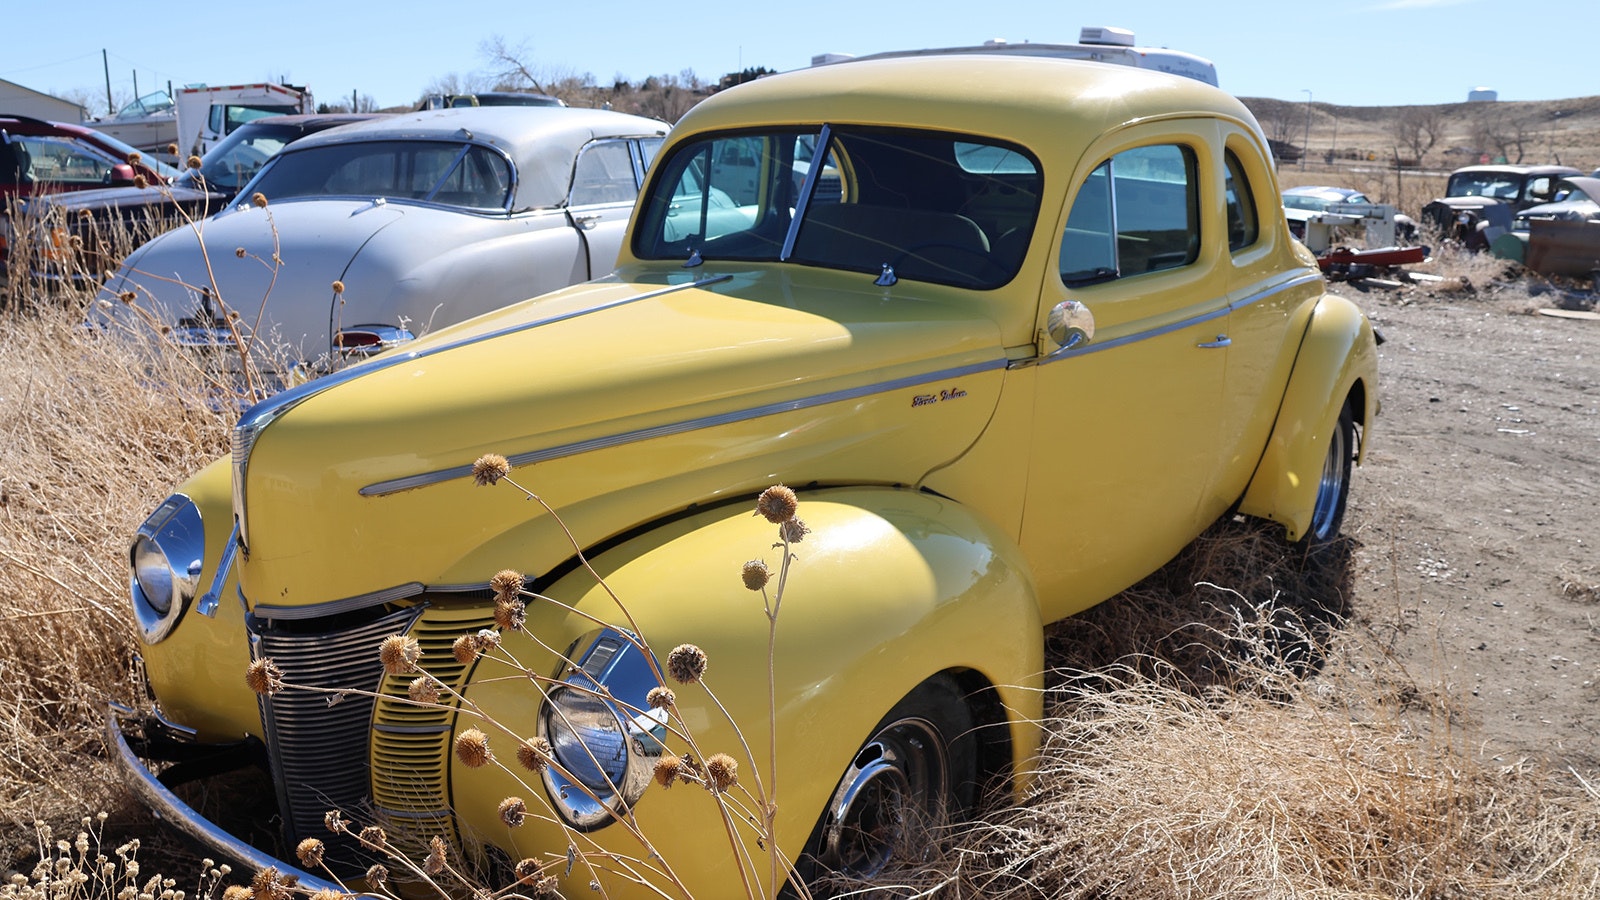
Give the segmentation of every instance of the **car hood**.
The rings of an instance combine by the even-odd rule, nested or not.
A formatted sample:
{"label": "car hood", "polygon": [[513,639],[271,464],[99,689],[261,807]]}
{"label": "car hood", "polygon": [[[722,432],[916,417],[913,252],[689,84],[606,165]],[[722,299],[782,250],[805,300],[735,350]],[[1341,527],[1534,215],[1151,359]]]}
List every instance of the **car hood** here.
{"label": "car hood", "polygon": [[[295,606],[368,595],[398,586],[481,583],[512,558],[552,568],[571,558],[572,546],[553,520],[509,486],[492,494],[474,486],[472,461],[489,452],[512,459],[514,479],[555,506],[578,540],[589,546],[680,511],[681,497],[742,499],[770,484],[912,484],[963,454],[989,421],[1003,384],[1006,360],[998,327],[967,294],[905,283],[885,291],[858,275],[773,269],[712,277],[681,274],[623,282],[612,277],[544,296],[440,332],[393,353],[271,398],[241,419],[245,538],[248,551],[240,582],[253,602]],[[335,548],[320,536],[345,535]]]}
{"label": "car hood", "polygon": [[[330,311],[336,300],[333,284],[344,276],[354,258],[375,235],[406,217],[422,228],[432,217],[459,217],[459,213],[371,201],[319,200],[278,204],[262,208],[242,204],[200,223],[198,228],[181,228],[156,237],[132,253],[102,291],[102,296],[133,292],[135,301],[163,323],[173,326],[186,319],[205,318],[203,308],[209,304],[212,316],[236,311],[243,326],[255,329],[263,346],[293,361],[315,358],[328,351]],[[201,295],[209,289],[210,301]]]}

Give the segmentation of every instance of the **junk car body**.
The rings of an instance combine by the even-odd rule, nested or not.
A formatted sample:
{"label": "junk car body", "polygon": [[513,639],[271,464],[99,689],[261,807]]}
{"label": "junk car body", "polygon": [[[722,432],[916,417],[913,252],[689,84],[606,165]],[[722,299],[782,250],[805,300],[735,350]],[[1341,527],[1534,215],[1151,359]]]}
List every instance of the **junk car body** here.
{"label": "junk car body", "polygon": [[611,272],[646,165],[668,127],[657,120],[606,111],[545,107],[437,109],[396,115],[302,138],[275,155],[240,192],[239,201],[195,229],[171,230],[136,249],[106,283],[100,295],[107,315],[122,316],[120,297],[171,329],[174,341],[228,355],[241,328],[261,358],[320,371],[408,340],[424,329],[442,327],[515,301]]}
{"label": "junk car body", "polygon": [[[827,867],[872,876],[896,843],[897,804],[960,810],[984,783],[1021,783],[1039,745],[1044,625],[1099,603],[1158,568],[1230,510],[1278,521],[1290,540],[1331,541],[1378,403],[1374,331],[1355,304],[1327,293],[1315,259],[1289,235],[1264,135],[1237,99],[1191,79],[1088,62],[976,56],[865,61],[771,76],[712,96],[682,119],[655,161],[614,274],[473,319],[270,398],[240,419],[231,454],[182,484],[135,540],[132,595],[156,707],[113,728],[132,781],[169,817],[231,853],[294,871],[285,855],[336,807],[547,865],[578,894],[594,879],[613,897],[638,887],[592,860],[600,852],[671,894],[664,865],[700,896],[726,896],[769,878],[749,822],[719,820],[705,791],[645,788],[659,759],[691,751],[637,717],[660,680],[634,635],[664,661],[667,648],[693,643],[710,659],[704,680],[742,731],[744,745],[699,686],[676,684],[676,717],[699,728],[699,746],[735,755],[742,785],[778,754],[777,849],[805,874]],[[270,769],[285,832],[274,849],[231,842],[153,775],[155,749],[229,744]],[[770,653],[761,600],[740,583],[740,563],[773,556],[774,528],[751,511],[756,495],[777,481],[796,488],[805,525]],[[480,721],[471,711],[550,739],[553,759],[543,775],[464,764],[449,748]],[[406,677],[383,674],[376,646],[396,633],[419,639],[420,663],[465,698],[420,710],[406,703]],[[453,660],[450,639],[482,629],[553,688],[543,694],[501,666]],[[496,631],[490,576],[507,567],[525,574],[535,598],[520,629]],[[324,693],[252,694],[241,673],[266,658]],[[474,459],[498,453],[556,515],[505,486],[475,486]],[[535,813],[508,829],[498,804],[515,795]],[[518,741],[496,731],[499,759],[517,753]]]}

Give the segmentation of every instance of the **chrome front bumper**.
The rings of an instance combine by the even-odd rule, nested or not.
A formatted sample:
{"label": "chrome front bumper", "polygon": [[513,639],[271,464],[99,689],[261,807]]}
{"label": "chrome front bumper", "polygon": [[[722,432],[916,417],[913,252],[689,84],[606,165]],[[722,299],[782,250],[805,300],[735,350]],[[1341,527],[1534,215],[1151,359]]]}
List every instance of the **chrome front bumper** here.
{"label": "chrome front bumper", "polygon": [[353,893],[325,876],[309,874],[297,866],[271,856],[240,840],[204,818],[160,781],[133,749],[124,730],[124,723],[138,723],[142,718],[131,709],[112,703],[107,710],[107,743],[114,749],[113,760],[120,768],[124,783],[161,819],[192,840],[223,858],[248,867],[255,872],[271,867],[283,875],[299,878],[299,886],[313,892],[325,889],[341,894]]}

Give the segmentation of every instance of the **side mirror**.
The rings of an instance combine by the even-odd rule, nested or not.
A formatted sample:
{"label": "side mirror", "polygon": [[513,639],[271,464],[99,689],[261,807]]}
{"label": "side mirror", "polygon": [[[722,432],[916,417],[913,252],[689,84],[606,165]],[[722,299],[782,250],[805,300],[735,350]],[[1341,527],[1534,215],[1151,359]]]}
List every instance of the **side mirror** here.
{"label": "side mirror", "polygon": [[1047,319],[1046,329],[1049,336],[1061,350],[1073,349],[1088,343],[1093,339],[1095,329],[1094,318],[1088,307],[1077,301],[1068,299],[1056,304],[1051,310]]}
{"label": "side mirror", "polygon": [[107,175],[106,183],[111,186],[132,186],[135,181],[135,173],[133,167],[129,164],[124,163],[112,166]]}

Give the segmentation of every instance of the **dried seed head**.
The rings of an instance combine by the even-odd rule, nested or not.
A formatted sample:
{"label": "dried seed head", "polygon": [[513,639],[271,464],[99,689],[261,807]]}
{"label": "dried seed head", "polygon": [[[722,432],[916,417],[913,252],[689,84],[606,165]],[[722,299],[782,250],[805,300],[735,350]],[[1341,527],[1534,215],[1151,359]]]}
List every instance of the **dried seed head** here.
{"label": "dried seed head", "polygon": [[[223,890],[222,900],[253,900],[255,894],[250,887],[241,885],[230,885]],[[138,896],[131,888],[126,891],[128,895],[127,900],[133,900]],[[123,894],[118,894],[118,900],[124,900]]]}
{"label": "dried seed head", "polygon": [[730,755],[723,753],[716,753],[706,759],[705,768],[710,784],[716,791],[723,792],[737,783],[737,762]]}
{"label": "dried seed head", "polygon": [[517,753],[517,760],[525,769],[535,772],[543,772],[548,765],[553,749],[548,740],[542,737],[535,737],[524,741],[519,745]]}
{"label": "dried seed head", "polygon": [[342,280],[335,279],[331,284],[332,290],[335,295],[342,295],[345,290],[345,286]]}
{"label": "dried seed head", "polygon": [[780,538],[791,545],[802,542],[805,536],[811,532],[808,526],[799,518],[794,518],[781,524],[779,528]]}
{"label": "dried seed head", "polygon": [[431,678],[427,676],[419,676],[411,681],[408,687],[408,696],[412,701],[420,703],[437,703],[441,697],[437,683]]}
{"label": "dried seed head", "polygon": [[507,601],[497,601],[494,614],[495,624],[502,629],[515,631],[522,629],[526,621],[526,607],[521,599],[514,599]]}
{"label": "dried seed head", "polygon": [[452,644],[452,656],[459,663],[465,665],[471,663],[478,655],[479,644],[476,635],[460,635]]}
{"label": "dried seed head", "polygon": [[405,674],[416,670],[416,664],[421,655],[420,643],[414,638],[403,635],[391,635],[383,640],[380,646],[379,655],[385,671],[390,674]]}
{"label": "dried seed head", "polygon": [[348,823],[343,819],[341,810],[334,809],[325,813],[324,822],[325,828],[331,833],[338,834],[345,833],[348,829]]}
{"label": "dried seed head", "polygon": [[491,579],[489,584],[495,595],[496,602],[507,602],[519,599],[525,583],[525,578],[522,573],[509,569],[504,569],[494,575]]}
{"label": "dried seed head", "polygon": [[[136,165],[142,160],[142,154],[136,151],[134,151],[127,154],[126,159],[127,164],[132,165]],[[177,155],[175,149],[173,155]]]}
{"label": "dried seed head", "polygon": [[780,484],[768,488],[759,496],[757,506],[758,513],[774,524],[780,524],[795,516],[799,500],[792,489]]}
{"label": "dried seed head", "polygon": [[297,845],[296,854],[299,861],[308,868],[318,868],[324,860],[325,846],[321,840],[314,838],[306,838]]}
{"label": "dried seed head", "polygon": [[252,880],[251,887],[255,900],[288,900],[292,895],[292,890],[298,883],[298,878],[294,876],[286,876],[274,867],[268,867],[259,871]]}
{"label": "dried seed head", "polygon": [[366,880],[372,889],[381,890],[387,882],[389,876],[388,869],[384,866],[380,864],[373,864],[367,871],[365,876]]}
{"label": "dried seed head", "polygon": [[541,877],[544,868],[536,859],[525,858],[515,863],[514,872],[518,884],[532,884]]}
{"label": "dried seed head", "polygon": [[691,684],[700,681],[706,671],[708,660],[705,652],[693,644],[682,644],[672,650],[668,658],[668,672],[675,680],[683,684]]}
{"label": "dried seed head", "polygon": [[499,633],[490,629],[482,629],[474,636],[480,652],[486,652],[498,648],[501,643],[501,637]]}
{"label": "dried seed head", "polygon": [[647,692],[647,703],[651,708],[660,709],[670,708],[675,702],[675,692],[664,686],[658,686]]}
{"label": "dried seed head", "polygon": [[248,666],[245,677],[246,686],[259,695],[269,696],[283,689],[282,673],[270,657],[264,657],[254,661]]}
{"label": "dried seed head", "polygon": [[742,570],[742,579],[745,587],[752,591],[759,591],[770,581],[771,571],[763,560],[752,560],[745,563]]}
{"label": "dried seed head", "polygon": [[426,872],[431,875],[436,875],[443,871],[447,864],[448,859],[447,854],[448,846],[442,837],[436,836],[429,841],[429,851],[423,865]]}
{"label": "dried seed head", "polygon": [[[197,170],[201,168],[202,162],[200,157],[196,155],[192,155],[187,158],[186,162],[187,168]],[[174,155],[176,155],[174,148]]]}
{"label": "dried seed head", "polygon": [[170,156],[176,157],[179,152],[179,148],[177,142],[169,142],[166,148],[167,154]]}
{"label": "dried seed head", "polygon": [[507,797],[498,805],[498,815],[502,822],[509,827],[513,828],[520,827],[526,819],[527,811],[526,803],[520,797]]}
{"label": "dried seed head", "polygon": [[472,472],[475,483],[479,486],[486,486],[493,485],[510,473],[511,466],[508,460],[502,455],[491,453],[480,457],[474,462]]}
{"label": "dried seed head", "polygon": [[491,762],[494,758],[488,743],[488,737],[480,729],[470,728],[458,735],[455,744],[455,752],[459,761],[469,768],[479,768]]}
{"label": "dried seed head", "polygon": [[247,254],[247,250],[241,246],[236,248],[235,252],[236,258],[244,258]]}
{"label": "dried seed head", "polygon": [[370,825],[361,829],[357,836],[360,843],[365,847],[372,850],[382,850],[386,846],[387,840],[385,831],[380,826]]}
{"label": "dried seed head", "polygon": [[139,189],[144,189],[148,187],[149,183],[147,177],[143,174],[137,174],[133,181],[134,186]]}
{"label": "dried seed head", "polygon": [[678,756],[662,756],[657,762],[654,772],[654,780],[664,788],[670,788],[679,777],[683,770],[683,762]]}
{"label": "dried seed head", "polygon": [[352,900],[354,895],[343,893],[332,888],[322,888],[311,894],[310,900]]}
{"label": "dried seed head", "polygon": [[264,208],[268,205],[268,201],[265,195],[259,192],[254,192],[251,198],[252,205],[258,208]]}
{"label": "dried seed head", "polygon": [[136,298],[135,292],[131,291],[125,291],[118,294],[118,299],[125,304],[130,304],[134,302]]}

